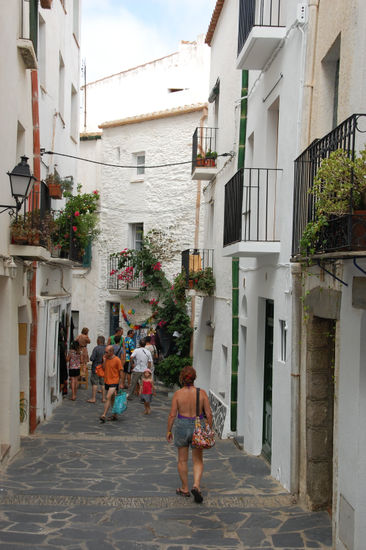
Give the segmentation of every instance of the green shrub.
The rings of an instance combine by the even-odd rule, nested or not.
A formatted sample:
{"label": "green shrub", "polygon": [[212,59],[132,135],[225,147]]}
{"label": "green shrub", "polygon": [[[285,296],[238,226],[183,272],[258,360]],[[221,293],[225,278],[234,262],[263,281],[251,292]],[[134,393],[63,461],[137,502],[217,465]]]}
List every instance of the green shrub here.
{"label": "green shrub", "polygon": [[179,385],[179,376],[182,369],[186,366],[192,365],[193,358],[189,357],[181,357],[177,355],[170,355],[161,361],[156,367],[155,372],[158,379],[168,387],[172,387],[176,384]]}

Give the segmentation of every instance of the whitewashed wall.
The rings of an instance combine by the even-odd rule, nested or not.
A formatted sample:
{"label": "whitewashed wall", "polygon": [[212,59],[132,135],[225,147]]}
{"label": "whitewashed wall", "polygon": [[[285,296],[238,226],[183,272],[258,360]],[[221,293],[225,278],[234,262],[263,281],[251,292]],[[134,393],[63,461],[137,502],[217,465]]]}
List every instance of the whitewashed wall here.
{"label": "whitewashed wall", "polygon": [[[78,148],[78,123],[79,109],[74,110],[71,118],[71,83],[76,91],[76,104],[79,104],[79,48],[73,37],[73,16],[71,4],[66,14],[60,2],[54,2],[50,11],[39,8],[40,25],[38,58],[39,78],[39,99],[41,147],[76,155]],[[17,37],[29,38],[28,11],[29,3],[17,1],[4,4],[0,26],[0,46],[4,54],[0,67],[0,77],[2,84],[0,94],[1,129],[2,145],[0,153],[0,204],[13,204],[7,172],[12,170],[24,154],[29,157],[29,165],[33,173],[33,130],[30,70],[26,68],[17,48]],[[26,273],[29,267],[17,256],[15,260],[18,268],[16,279],[11,280],[0,259],[0,317],[2,354],[1,358],[2,382],[0,392],[0,443],[5,446],[10,445],[9,458],[19,450],[20,436],[28,434],[29,409],[24,423],[19,424],[19,392],[23,392],[29,404],[29,348],[31,315],[29,297],[29,284]],[[48,344],[49,327],[43,313],[41,294],[57,295],[60,314],[69,307],[71,287],[71,267],[59,264],[39,264],[37,271],[38,312],[39,318],[37,349],[37,419],[41,421],[50,415],[55,405],[60,402],[58,373],[53,375],[50,363],[45,354]],[[7,256],[9,252],[9,216],[4,212],[0,217],[0,257]],[[63,123],[58,114],[60,101],[58,84],[59,58],[60,52],[63,58],[65,78]],[[25,323],[27,327],[27,349],[25,355],[18,355],[18,323]],[[61,176],[75,175],[75,162],[59,158],[55,163]],[[53,171],[52,157],[44,156],[41,163],[41,178],[45,177],[49,170]],[[52,208],[60,207],[60,202],[53,201]],[[21,11],[24,7],[23,18]]]}
{"label": "whitewashed wall", "polygon": [[[218,157],[218,174],[216,181],[205,186],[204,197],[207,219],[204,248],[214,248],[214,273],[216,280],[215,298],[204,298],[200,325],[197,330],[195,340],[195,366],[198,372],[198,384],[205,388],[209,387],[225,404],[230,405],[231,365],[231,321],[232,317],[231,282],[231,259],[223,257],[224,185],[237,172],[237,156],[230,161],[227,157]],[[219,119],[215,121],[213,104],[209,105],[208,127],[218,127],[216,148],[219,154],[237,151],[238,129],[238,110],[235,102],[240,99],[241,85],[241,73],[235,69],[234,62],[236,56],[237,42],[236,32],[232,32],[237,22],[238,2],[225,2],[212,42],[211,52],[210,90],[219,76],[220,80]],[[206,337],[213,335],[213,352],[205,350]],[[214,330],[206,324],[211,320],[214,325]]]}
{"label": "whitewashed wall", "polygon": [[[100,222],[101,234],[93,247],[92,269],[83,276],[73,276],[73,309],[80,311],[80,326],[89,326],[93,344],[98,334],[109,335],[109,302],[120,302],[127,309],[133,308],[136,312],[131,321],[138,324],[150,315],[151,309],[129,295],[111,292],[107,288],[109,254],[120,251],[129,245],[128,224],[143,223],[145,233],[152,229],[159,229],[167,233],[174,241],[174,257],[171,262],[163,267],[171,281],[181,268],[181,251],[194,245],[196,191],[197,183],[191,180],[192,135],[202,115],[200,111],[117,127],[104,130],[102,140],[81,142],[81,157],[95,157],[100,154],[104,162],[131,165],[133,152],[145,150],[146,166],[184,161],[189,163],[165,168],[147,168],[143,178],[135,176],[136,170],[102,167],[100,177],[91,169],[80,167],[80,180],[85,177],[91,187],[100,189]],[[126,332],[128,327],[122,323]]]}
{"label": "whitewashed wall", "polygon": [[[97,130],[100,123],[111,120],[122,119],[139,114],[174,108],[182,105],[199,103],[207,100],[207,87],[209,71],[209,48],[204,43],[204,35],[200,35],[195,42],[180,41],[177,52],[146,64],[119,73],[116,66],[116,74],[87,84],[87,127],[84,129],[84,116],[81,120],[81,131],[92,132]],[[171,94],[170,89],[183,89]]]}

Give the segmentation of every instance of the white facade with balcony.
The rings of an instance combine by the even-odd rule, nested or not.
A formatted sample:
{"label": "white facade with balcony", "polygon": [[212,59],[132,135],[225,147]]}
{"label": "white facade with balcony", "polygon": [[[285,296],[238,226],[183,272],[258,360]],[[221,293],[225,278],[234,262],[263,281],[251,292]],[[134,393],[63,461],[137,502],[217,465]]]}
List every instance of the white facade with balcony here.
{"label": "white facade with balcony", "polygon": [[[88,119],[93,127],[100,125],[97,132],[81,133],[80,155],[86,158],[129,167],[117,168],[79,163],[78,181],[85,182],[87,191],[100,190],[100,222],[101,234],[93,245],[93,259],[91,269],[75,271],[73,281],[73,311],[78,312],[79,327],[89,326],[92,345],[100,334],[107,337],[114,332],[113,323],[123,326],[125,336],[129,328],[123,319],[120,309],[122,304],[126,312],[133,308],[136,313],[127,315],[133,324],[139,324],[151,315],[151,306],[135,299],[140,286],[126,288],[110,275],[110,254],[129,248],[137,248],[141,228],[145,234],[152,229],[160,229],[174,241],[173,259],[163,267],[169,279],[181,271],[181,251],[195,246],[195,233],[198,237],[198,244],[202,245],[203,215],[201,183],[191,181],[192,137],[195,128],[206,118],[208,90],[209,50],[202,37],[195,43],[181,43],[177,53],[87,85],[88,102]],[[108,101],[118,90],[119,102]],[[148,168],[152,166],[173,163],[172,167]],[[172,88],[182,88],[173,93]]]}
{"label": "white facade with balcony", "polygon": [[[21,155],[27,155],[32,174],[37,150],[33,134],[32,96],[39,113],[40,146],[48,150],[56,149],[60,152],[77,154],[77,134],[71,137],[73,124],[78,120],[79,88],[79,47],[73,36],[79,28],[79,14],[75,17],[74,8],[79,2],[70,3],[67,13],[60,2],[52,2],[52,9],[43,9],[39,3],[37,13],[34,2],[22,1],[4,3],[2,7],[0,42],[4,54],[0,69],[1,85],[0,98],[2,148],[0,152],[1,204],[10,205],[15,202],[10,193],[8,174],[19,161]],[[2,382],[0,392],[0,431],[1,461],[5,462],[19,450],[21,436],[29,433],[30,411],[30,346],[36,346],[36,376],[32,383],[37,392],[34,407],[36,424],[47,418],[60,401],[58,334],[59,323],[71,313],[71,266],[67,262],[51,261],[49,252],[45,248],[36,246],[22,246],[11,244],[9,226],[10,219],[7,212],[0,214],[0,309]],[[76,161],[44,156],[41,160],[41,180],[56,166],[61,175],[76,175]],[[30,280],[35,272],[38,339],[31,338],[32,312],[30,293]],[[38,72],[38,94],[32,94],[31,70]],[[19,418],[19,399],[24,397],[26,415],[22,423]],[[7,263],[12,258],[18,268],[13,279]],[[58,115],[62,101],[64,108],[62,125]],[[62,56],[63,87],[60,84],[60,60]],[[51,204],[56,209],[60,202]]]}
{"label": "white facade with balcony", "polygon": [[[289,492],[295,488],[297,471],[293,462],[295,438],[292,428],[295,412],[292,401],[293,371],[291,352],[292,295],[290,262],[291,252],[293,163],[298,151],[301,98],[300,90],[303,79],[305,47],[304,29],[296,26],[297,6],[291,2],[281,1],[281,48],[272,43],[270,51],[263,53],[268,44],[259,34],[258,43],[253,42],[257,30],[255,25],[238,51],[238,36],[234,36],[230,29],[238,27],[240,3],[244,9],[257,3],[232,0],[224,3],[211,39],[211,89],[220,80],[220,92],[209,106],[208,126],[217,127],[218,153],[232,151],[236,154],[232,160],[221,159],[218,164],[218,175],[205,189],[207,207],[206,248],[213,239],[215,251],[214,271],[217,286],[214,298],[204,306],[211,324],[202,316],[195,342],[199,353],[196,359],[202,377],[208,381],[213,394],[225,405],[227,414],[223,435],[234,435],[249,453],[256,455],[265,452],[271,463],[271,473]],[[239,352],[236,432],[232,433],[230,428],[232,327],[232,257],[239,257]],[[241,72],[237,70],[238,61],[240,67],[250,68],[249,78],[244,170],[238,174],[238,159],[241,92]],[[213,338],[212,352],[208,352],[201,343],[209,332]],[[229,188],[224,188],[236,181],[231,206],[227,207]],[[257,61],[242,65],[242,61],[250,50]],[[265,28],[261,28],[267,40],[273,29]],[[235,237],[227,238],[228,230],[236,229]],[[270,441],[264,439],[264,424]],[[258,2],[256,18],[260,7],[267,2]],[[243,47],[249,50],[243,55]],[[267,370],[265,383],[265,361]]]}

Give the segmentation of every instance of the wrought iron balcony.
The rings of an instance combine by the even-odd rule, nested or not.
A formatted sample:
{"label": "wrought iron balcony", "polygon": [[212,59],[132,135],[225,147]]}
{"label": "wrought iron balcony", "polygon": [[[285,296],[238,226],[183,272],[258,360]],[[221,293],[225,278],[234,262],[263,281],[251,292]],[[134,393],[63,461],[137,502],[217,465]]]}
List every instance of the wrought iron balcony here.
{"label": "wrought iron balcony", "polygon": [[245,168],[238,171],[225,186],[224,227],[224,256],[242,256],[253,257],[263,254],[279,253],[280,247],[277,208],[279,197],[279,188],[282,171],[278,169],[252,168]]}
{"label": "wrought iron balcony", "polygon": [[193,135],[192,146],[192,179],[197,180],[210,180],[217,174],[217,163],[216,140],[216,128],[197,127]]}
{"label": "wrought iron balcony", "polygon": [[[293,225],[292,255],[297,256],[301,254],[300,247],[300,242],[307,224],[317,220],[316,205],[316,197],[310,192],[313,187],[316,175],[323,159],[328,158],[330,154],[338,149],[344,150],[350,159],[354,159],[357,151],[364,147],[364,133],[366,129],[366,114],[354,114],[321,139],[314,141],[295,161],[294,186]],[[320,232],[313,248],[313,253],[320,254],[344,251],[366,250],[366,211],[354,212],[352,206],[352,189],[349,198],[349,214],[341,216],[334,216],[329,219],[326,225]]]}
{"label": "wrought iron balcony", "polygon": [[283,16],[281,12],[281,0],[240,0],[239,13],[238,44],[238,49],[237,68],[242,70],[247,69],[254,69],[259,70],[263,69],[269,58],[286,34],[286,28],[282,24]]}
{"label": "wrought iron balcony", "polygon": [[142,273],[134,274],[132,263],[127,262],[121,270],[118,267],[119,258],[110,254],[108,262],[108,278],[107,287],[109,290],[128,291],[139,291],[143,282],[143,278]]}
{"label": "wrought iron balcony", "polygon": [[186,279],[186,289],[190,288],[195,290],[200,294],[207,295],[211,295],[213,292],[215,284],[213,276],[213,249],[186,249],[181,253],[182,263],[182,271],[185,275]]}

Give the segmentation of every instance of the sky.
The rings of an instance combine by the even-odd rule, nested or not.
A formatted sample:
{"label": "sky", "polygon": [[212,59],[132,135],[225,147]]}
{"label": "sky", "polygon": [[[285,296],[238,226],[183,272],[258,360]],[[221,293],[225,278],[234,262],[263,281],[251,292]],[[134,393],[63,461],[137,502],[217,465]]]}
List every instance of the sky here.
{"label": "sky", "polygon": [[82,5],[81,54],[86,63],[86,78],[88,82],[116,73],[173,53],[178,50],[179,40],[193,41],[201,34],[206,34],[216,2],[216,0],[83,0]]}

